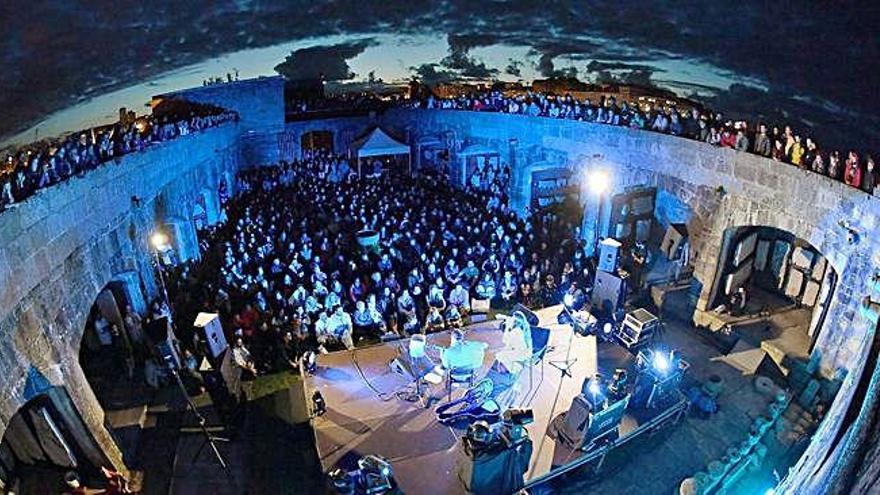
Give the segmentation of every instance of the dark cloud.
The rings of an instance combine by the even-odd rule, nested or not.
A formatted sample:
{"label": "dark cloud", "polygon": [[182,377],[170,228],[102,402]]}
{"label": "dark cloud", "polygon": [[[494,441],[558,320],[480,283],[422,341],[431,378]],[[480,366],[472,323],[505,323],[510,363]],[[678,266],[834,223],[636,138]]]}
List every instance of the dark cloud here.
{"label": "dark cloud", "polygon": [[473,48],[479,46],[485,46],[485,44],[493,44],[496,39],[494,36],[460,35],[448,35],[449,55],[440,62],[443,67],[458,72],[462,78],[487,79],[497,76],[499,70],[487,67],[485,63],[470,56],[469,51]]}
{"label": "dark cloud", "polygon": [[629,70],[635,71],[637,70],[654,71],[654,67],[641,64],[631,64],[618,61],[612,62],[592,60],[586,66],[587,71]]}
{"label": "dark cloud", "polygon": [[567,67],[559,69],[555,67],[554,61],[555,55],[548,53],[542,53],[535,65],[536,70],[544,77],[549,78],[577,78],[578,71],[576,67]]}
{"label": "dark cloud", "polygon": [[326,46],[321,45],[304,48],[296,50],[286,57],[285,61],[275,67],[276,72],[291,80],[323,79],[329,81],[341,81],[354,78],[356,74],[351,71],[347,61],[361,54],[370,46],[376,43],[371,39],[362,40]]}
{"label": "dark cloud", "polygon": [[418,66],[410,67],[410,69],[418,79],[427,84],[433,84],[458,80],[460,79],[459,75],[455,72],[443,69],[441,65],[436,63],[426,63]]}
{"label": "dark cloud", "polygon": [[[574,61],[604,60],[603,64],[630,63],[646,67],[594,67],[585,74],[583,65],[578,65],[581,77],[612,77],[657,82],[656,73],[649,75],[651,59],[677,57],[709,63],[738,75],[766,81],[768,98],[782,97],[778,102],[789,113],[800,111],[846,115],[853,127],[877,127],[873,119],[880,113],[880,73],[877,66],[880,55],[880,9],[837,2],[802,2],[796,9],[784,2],[708,2],[701,0],[656,0],[652,2],[598,2],[511,0],[449,0],[442,2],[335,0],[331,2],[200,2],[189,0],[118,0],[112,4],[79,0],[0,1],[0,19],[26,18],[27,22],[6,22],[0,41],[0,109],[0,135],[15,130],[75,101],[148,79],[158,74],[229,52],[324,35],[368,36],[372,33],[415,34],[457,33],[449,37],[451,50],[443,66],[429,63],[424,71],[434,76],[466,75],[479,78],[506,68],[489,66],[472,56],[473,48],[498,44],[533,48],[544,76],[567,71],[559,67],[561,58]],[[319,70],[342,77],[351,73],[341,55],[333,54],[333,65]],[[662,75],[674,85],[676,74]]]}
{"label": "dark cloud", "polygon": [[509,75],[516,77],[522,77],[522,67],[523,63],[521,61],[514,59],[509,59],[508,64],[505,68],[504,72]]}

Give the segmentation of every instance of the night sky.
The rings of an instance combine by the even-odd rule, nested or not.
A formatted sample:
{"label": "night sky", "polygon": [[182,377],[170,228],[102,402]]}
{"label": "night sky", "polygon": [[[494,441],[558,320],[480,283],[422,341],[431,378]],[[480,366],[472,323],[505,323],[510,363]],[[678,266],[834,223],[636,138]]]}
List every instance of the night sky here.
{"label": "night sky", "polygon": [[[594,82],[618,81],[660,86],[700,100],[726,113],[792,122],[827,145],[880,149],[880,2],[864,2],[861,8],[839,2],[718,2],[683,0],[670,1],[453,1],[387,0],[372,2],[350,0],[309,2],[141,0],[8,0],[0,3],[0,109],[0,135],[8,136],[25,129],[58,110],[91,102],[106,117],[115,114],[117,104],[143,105],[150,94],[201,83],[201,79],[238,68],[242,77],[273,74],[275,65],[286,63],[291,73],[305,77],[320,73],[332,80],[351,83],[371,78],[394,82],[416,75],[430,82],[466,78],[521,80],[564,75]],[[80,108],[75,117],[57,121],[60,127],[94,122],[96,110]],[[111,99],[105,93],[137,85]],[[43,121],[43,133],[53,133],[52,126]]]}

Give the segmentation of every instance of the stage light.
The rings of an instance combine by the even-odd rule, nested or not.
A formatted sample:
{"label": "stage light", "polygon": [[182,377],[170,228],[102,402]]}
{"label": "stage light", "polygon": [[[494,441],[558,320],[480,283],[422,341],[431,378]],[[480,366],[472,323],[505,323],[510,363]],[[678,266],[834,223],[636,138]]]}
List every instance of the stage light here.
{"label": "stage light", "polygon": [[653,365],[656,370],[662,373],[668,372],[670,365],[669,360],[663,352],[655,351],[653,358]]}
{"label": "stage light", "polygon": [[592,380],[591,380],[588,386],[588,389],[593,396],[598,396],[601,390],[599,385],[598,380],[594,379]]}
{"label": "stage light", "polygon": [[603,326],[603,331],[605,334],[609,334],[612,333],[613,329],[613,325],[609,322],[606,322]]}
{"label": "stage light", "polygon": [[563,302],[566,307],[571,308],[574,302],[574,298],[572,294],[566,294],[564,295]]}
{"label": "stage light", "polygon": [[150,241],[154,248],[158,250],[163,250],[167,247],[168,243],[168,236],[160,231],[158,231],[151,235]]}
{"label": "stage light", "polygon": [[376,455],[366,455],[358,461],[361,482],[367,493],[385,493],[393,488],[393,472],[390,463],[385,459]]}
{"label": "stage light", "polygon": [[521,426],[531,424],[534,420],[534,412],[530,409],[507,409],[502,415],[503,422],[513,425]]}
{"label": "stage light", "polygon": [[587,172],[586,180],[589,190],[594,193],[600,195],[608,189],[610,185],[610,176],[606,171],[593,169]]}
{"label": "stage light", "polygon": [[302,357],[303,366],[306,373],[310,374],[314,374],[317,369],[316,354],[312,351],[306,351]]}

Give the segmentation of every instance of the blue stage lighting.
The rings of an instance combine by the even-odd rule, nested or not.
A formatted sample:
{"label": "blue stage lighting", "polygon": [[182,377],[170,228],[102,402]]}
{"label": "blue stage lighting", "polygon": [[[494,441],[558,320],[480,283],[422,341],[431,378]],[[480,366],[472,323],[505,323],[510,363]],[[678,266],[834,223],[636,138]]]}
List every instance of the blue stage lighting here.
{"label": "blue stage lighting", "polygon": [[655,351],[653,358],[653,365],[658,372],[664,373],[669,370],[670,364],[669,360],[666,355],[662,352]]}

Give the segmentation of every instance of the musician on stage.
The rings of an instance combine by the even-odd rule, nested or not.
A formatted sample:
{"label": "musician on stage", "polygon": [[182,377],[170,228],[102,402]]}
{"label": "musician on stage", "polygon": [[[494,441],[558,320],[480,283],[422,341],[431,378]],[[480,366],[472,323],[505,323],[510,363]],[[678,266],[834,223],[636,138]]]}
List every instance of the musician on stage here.
{"label": "musician on stage", "polygon": [[444,368],[448,370],[453,368],[462,369],[469,369],[476,370],[482,366],[485,351],[487,344],[475,341],[466,341],[464,337],[464,332],[460,330],[453,330],[450,335],[450,346],[441,352],[441,362]]}
{"label": "musician on stage", "polygon": [[497,371],[510,373],[517,376],[532,358],[532,349],[531,328],[525,315],[520,311],[515,311],[511,317],[505,319],[501,326],[503,332],[502,341],[505,347],[496,354],[496,362],[493,366]]}

